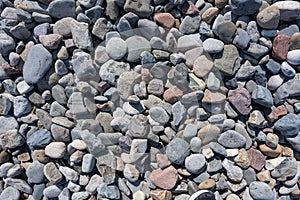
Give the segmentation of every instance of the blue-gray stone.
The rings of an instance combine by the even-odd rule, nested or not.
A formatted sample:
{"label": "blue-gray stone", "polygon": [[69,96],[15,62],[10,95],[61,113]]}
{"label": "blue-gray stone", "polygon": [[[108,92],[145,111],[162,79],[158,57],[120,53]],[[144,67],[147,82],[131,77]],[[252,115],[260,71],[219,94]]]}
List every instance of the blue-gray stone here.
{"label": "blue-gray stone", "polygon": [[50,52],[45,48],[44,48],[42,44],[38,44],[33,46],[29,49],[28,54],[23,67],[23,76],[26,83],[30,84],[34,84],[38,82],[46,73],[49,69],[52,64],[52,56]]}
{"label": "blue-gray stone", "polygon": [[32,106],[29,100],[26,98],[22,96],[18,96],[14,98],[13,109],[14,107],[14,115],[15,117],[19,117],[30,112],[32,108]]}
{"label": "blue-gray stone", "polygon": [[120,197],[120,192],[117,186],[113,185],[109,185],[105,183],[101,183],[98,188],[97,190],[98,194],[97,199],[107,198],[110,199],[119,199]]}
{"label": "blue-gray stone", "polygon": [[166,150],[166,154],[170,161],[175,164],[180,165],[182,165],[184,162],[185,158],[189,155],[190,151],[190,145],[184,140],[180,138],[175,138],[167,145]]}
{"label": "blue-gray stone", "polygon": [[27,136],[27,144],[32,147],[44,147],[50,143],[52,139],[51,136],[50,132],[46,129],[42,129],[37,131],[36,131]]}
{"label": "blue-gray stone", "polygon": [[44,164],[43,164],[38,161],[33,161],[28,167],[26,170],[26,175],[28,178],[28,182],[31,183],[42,183],[44,181],[45,177],[43,172],[44,166]]}
{"label": "blue-gray stone", "polygon": [[273,74],[277,74],[280,70],[281,66],[280,63],[277,62],[272,59],[270,59],[266,65],[267,69]]}
{"label": "blue-gray stone", "polygon": [[249,187],[249,191],[251,196],[254,200],[273,200],[275,196],[274,192],[273,192],[271,187],[266,183],[257,181],[255,181],[251,183]]}
{"label": "blue-gray stone", "polygon": [[76,15],[75,6],[75,1],[73,0],[54,0],[56,1],[51,1],[51,2],[48,7],[48,9],[47,9],[49,13],[52,17],[60,19],[66,17],[73,17],[73,19]]}
{"label": "blue-gray stone", "polygon": [[231,12],[237,15],[251,15],[255,13],[260,7],[262,3],[262,0],[231,0],[230,2]]}
{"label": "blue-gray stone", "polygon": [[252,100],[256,103],[265,107],[271,107],[273,104],[273,100],[271,92],[265,87],[258,85],[257,85],[252,93]]}
{"label": "blue-gray stone", "polygon": [[232,130],[229,130],[221,134],[218,140],[218,142],[222,145],[227,148],[238,148],[243,147],[246,143],[246,138],[244,136],[237,132]]}
{"label": "blue-gray stone", "polygon": [[276,122],[274,126],[275,130],[281,131],[280,132],[281,134],[287,137],[293,137],[297,135],[300,129],[300,119],[296,114],[290,113],[281,118]]}

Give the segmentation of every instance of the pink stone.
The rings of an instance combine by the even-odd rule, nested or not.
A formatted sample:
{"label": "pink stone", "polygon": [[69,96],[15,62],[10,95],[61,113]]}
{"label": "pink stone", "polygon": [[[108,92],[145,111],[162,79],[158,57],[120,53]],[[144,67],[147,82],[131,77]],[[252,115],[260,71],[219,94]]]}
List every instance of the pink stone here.
{"label": "pink stone", "polygon": [[171,163],[168,158],[166,154],[156,154],[156,160],[158,164],[158,166],[162,169],[163,169],[171,165]]}
{"label": "pink stone", "polygon": [[171,87],[164,92],[163,96],[164,100],[170,103],[174,103],[183,95],[183,91],[178,88],[179,87],[173,86]]}
{"label": "pink stone", "polygon": [[240,87],[234,90],[230,90],[228,93],[228,99],[229,101],[239,113],[243,115],[247,115],[250,113],[251,109],[251,98],[250,94],[247,89]]}
{"label": "pink stone", "polygon": [[175,18],[169,13],[159,13],[154,15],[154,21],[158,24],[165,28],[171,29],[173,27],[175,20]]}
{"label": "pink stone", "polygon": [[273,49],[272,53],[273,57],[274,57],[280,60],[285,60],[287,57],[288,52],[290,45],[290,37],[285,35],[280,35],[276,36],[273,42]]}
{"label": "pink stone", "polygon": [[265,166],[266,161],[266,157],[258,150],[252,148],[247,151],[249,160],[250,160],[250,166],[255,169],[259,171]]}
{"label": "pink stone", "polygon": [[151,182],[158,187],[162,189],[169,190],[171,190],[176,185],[178,177],[178,173],[176,169],[172,166],[169,166],[169,167],[163,170],[159,168],[151,172],[150,177]]}

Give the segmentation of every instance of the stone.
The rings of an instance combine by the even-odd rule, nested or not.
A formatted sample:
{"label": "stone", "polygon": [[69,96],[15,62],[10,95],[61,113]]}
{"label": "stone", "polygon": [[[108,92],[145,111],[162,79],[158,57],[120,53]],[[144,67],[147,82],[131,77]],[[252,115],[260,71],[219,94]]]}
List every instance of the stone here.
{"label": "stone", "polygon": [[273,192],[271,187],[266,183],[257,181],[253,181],[249,186],[249,190],[250,194],[253,199],[258,199],[273,200],[275,196],[274,192]]}
{"label": "stone", "polygon": [[291,64],[292,65],[299,65],[300,63],[300,57],[299,55],[300,49],[296,49],[296,50],[289,51],[287,55],[287,62]]}
{"label": "stone", "polygon": [[184,34],[190,34],[194,33],[199,30],[201,18],[199,15],[191,16],[188,15],[184,17],[181,23],[179,28],[180,32],[182,32]]}
{"label": "stone", "polygon": [[232,182],[237,183],[241,182],[243,178],[243,172],[241,168],[237,166],[236,166],[231,163],[226,159],[222,162],[223,167],[226,170],[228,178],[232,181]]}
{"label": "stone", "polygon": [[236,27],[235,24],[230,21],[225,21],[221,23],[217,26],[216,34],[217,32],[217,34],[223,42],[227,43],[227,44],[232,42],[234,36],[236,31]]}
{"label": "stone", "polygon": [[20,192],[16,189],[10,186],[6,188],[1,192],[0,199],[6,199],[15,200],[19,200],[21,196]]}
{"label": "stone", "polygon": [[52,1],[49,5],[47,9],[47,10],[52,17],[60,19],[62,18],[69,17],[73,17],[73,19],[76,15],[75,8],[75,1],[71,0],[58,0],[56,1]]}
{"label": "stone", "polygon": [[140,56],[143,51],[151,51],[151,49],[150,42],[146,39],[144,37],[138,36],[133,36],[131,37],[130,37],[125,41],[127,45],[128,49],[128,53],[126,57],[126,60],[130,62],[136,62],[140,60]]}
{"label": "stone", "polygon": [[141,75],[136,72],[132,71],[128,72],[126,72],[122,73],[117,82],[117,88],[119,92],[121,98],[126,99],[133,93],[133,89],[134,85],[140,82],[141,80]]}
{"label": "stone", "polygon": [[60,166],[59,169],[60,172],[64,175],[66,179],[74,182],[77,182],[79,177],[78,178],[78,173],[74,170],[68,167]]}
{"label": "stone", "polygon": [[106,47],[106,51],[109,57],[111,57],[113,59],[118,60],[124,57],[127,52],[127,46],[125,41],[120,38],[114,37],[107,42]]}
{"label": "stone", "polygon": [[237,46],[238,48],[243,49],[247,48],[250,41],[250,37],[246,31],[240,28],[238,28],[236,32],[236,35],[233,40],[233,44]]}
{"label": "stone", "polygon": [[253,127],[257,128],[261,128],[265,126],[264,124],[265,120],[265,119],[262,113],[260,112],[262,111],[257,110],[253,110],[250,115],[248,121],[249,125],[251,125]]}
{"label": "stone", "polygon": [[152,13],[151,5],[149,0],[142,0],[138,1],[126,0],[124,7],[124,10],[127,12],[132,12],[139,16],[140,17],[145,18],[149,17]]}
{"label": "stone", "polygon": [[50,132],[46,129],[41,129],[36,131],[35,131],[29,134],[28,132],[27,136],[27,140],[26,142],[31,148],[34,147],[44,147],[50,143],[52,139],[51,136]]}
{"label": "stone", "polygon": [[282,2],[276,2],[272,5],[278,7],[280,12],[280,20],[287,21],[292,21],[296,19],[297,19],[299,13],[300,7],[300,3],[295,1],[286,1]]}
{"label": "stone", "polygon": [[0,135],[5,133],[10,130],[16,129],[20,128],[19,127],[18,123],[14,117],[10,116],[0,116]]}
{"label": "stone", "polygon": [[26,176],[28,177],[28,181],[29,183],[33,183],[37,184],[38,183],[42,183],[44,181],[45,177],[43,172],[44,166],[44,164],[43,164],[38,161],[34,161],[27,167],[26,172]]}
{"label": "stone", "polygon": [[62,40],[63,37],[61,35],[57,34],[49,34],[47,35],[40,35],[39,38],[40,41],[43,45],[45,47],[48,49],[57,49],[59,45]]}
{"label": "stone", "polygon": [[21,179],[13,178],[7,178],[6,177],[5,182],[8,186],[10,186],[20,191],[21,192],[27,193],[28,194],[32,194],[32,189],[27,183],[27,182]]}
{"label": "stone", "polygon": [[300,33],[295,33],[291,36],[290,41],[290,47],[289,49],[290,51],[295,50],[300,48]]}
{"label": "stone", "polygon": [[240,87],[236,88],[238,89],[233,90],[229,90],[228,95],[228,99],[229,101],[239,113],[243,115],[247,115],[250,114],[251,108],[251,98],[250,94],[247,89]]}
{"label": "stone", "polygon": [[94,169],[96,161],[93,155],[91,154],[86,154],[83,156],[82,163],[82,172],[87,173],[89,173]]}
{"label": "stone", "polygon": [[180,99],[183,95],[183,91],[181,90],[176,86],[173,86],[168,89],[166,90],[165,91],[163,95],[164,100],[170,103],[174,103]]}
{"label": "stone", "polygon": [[250,166],[255,169],[259,171],[261,171],[261,169],[265,166],[266,158],[261,152],[255,149],[252,148],[247,151],[247,152],[250,163]]}
{"label": "stone", "polygon": [[46,146],[45,149],[45,154],[51,158],[56,159],[61,158],[65,155],[66,151],[66,145],[62,142],[52,142]]}
{"label": "stone", "polygon": [[[75,21],[71,21],[71,30],[72,36],[75,46],[81,49],[86,49],[90,51],[93,49],[93,46],[88,24],[83,22],[78,22],[74,20]],[[72,1],[74,0],[70,0]]]}
{"label": "stone", "polygon": [[206,166],[206,162],[205,157],[201,154],[193,154],[187,157],[186,156],[185,163],[185,167],[190,173],[194,174],[198,174],[203,171]]}
{"label": "stone", "polygon": [[266,88],[262,86],[258,85],[257,85],[252,93],[252,97],[251,97],[254,102],[262,106],[267,107],[271,107],[273,104],[273,98],[271,92]]}
{"label": "stone", "polygon": [[256,59],[258,59],[266,55],[269,51],[268,47],[255,43],[250,42],[250,44],[247,49],[244,50],[245,53],[248,54]]}
{"label": "stone", "polygon": [[260,0],[250,0],[252,1],[246,0],[233,0],[229,2],[231,3],[230,4],[231,10],[234,14],[239,15],[251,15],[257,12],[257,11],[260,7],[262,3],[262,1]]}
{"label": "stone", "polygon": [[207,89],[204,92],[204,94],[202,100],[203,103],[211,103],[209,104],[218,103],[223,103],[225,101],[226,97],[225,95],[219,92],[213,91],[211,91]]}
{"label": "stone", "polygon": [[169,13],[158,13],[154,15],[154,21],[159,25],[160,25],[165,28],[170,29],[173,27],[175,20],[173,16]]}
{"label": "stone", "polygon": [[103,178],[96,174],[94,175],[90,178],[89,182],[85,188],[87,192],[89,192],[91,194],[95,194],[97,192],[97,188],[102,182],[103,184]]}
{"label": "stone", "polygon": [[216,184],[215,180],[213,179],[207,179],[205,180],[199,184],[198,188],[201,190],[207,190],[214,189],[214,188]]}
{"label": "stone", "polygon": [[287,57],[288,52],[290,45],[290,37],[285,35],[279,35],[275,37],[273,42],[272,55],[273,57],[278,59],[281,60],[285,60]]}
{"label": "stone", "polygon": [[277,130],[283,135],[287,137],[293,137],[297,135],[300,129],[300,121],[299,117],[296,114],[290,113],[281,118],[277,121],[276,122],[274,126],[275,130]]}
{"label": "stone", "polygon": [[270,6],[262,10],[257,14],[256,19],[257,22],[260,27],[264,29],[276,29],[278,26],[280,19],[280,12],[278,7],[274,6]]}
{"label": "stone", "polygon": [[11,149],[19,147],[21,147],[24,143],[25,142],[23,138],[18,132],[17,130],[11,129],[0,135],[0,142],[1,146],[5,149]]}
{"label": "stone", "polygon": [[218,126],[211,124],[209,124],[201,128],[198,132],[198,136],[201,140],[203,145],[209,144],[211,142],[217,142],[218,138],[221,132],[219,127],[218,129]]}
{"label": "stone", "polygon": [[147,90],[148,92],[157,96],[161,96],[164,92],[164,85],[162,80],[158,79],[152,79],[148,84]]}
{"label": "stone", "polygon": [[56,166],[53,162],[51,162],[47,163],[44,167],[43,172],[45,176],[51,183],[56,184],[60,182],[63,178],[62,174],[60,172]]}
{"label": "stone", "polygon": [[[110,32],[109,31],[109,30],[107,26],[107,22],[108,23],[106,19],[104,18],[100,18],[95,22],[94,26],[92,30],[92,34],[103,40],[105,39],[106,33]],[[102,45],[97,46],[99,47]],[[103,57],[105,56],[104,54]]]}
{"label": "stone", "polygon": [[12,106],[12,103],[8,97],[4,96],[1,95],[0,98],[0,114],[3,115],[7,115],[10,110]]}
{"label": "stone", "polygon": [[208,53],[220,53],[224,48],[224,43],[221,41],[216,39],[210,38],[206,39],[203,43],[203,46],[204,50]]}
{"label": "stone", "polygon": [[57,198],[60,194],[62,191],[58,186],[54,185],[49,185],[51,186],[46,187],[43,192],[43,195],[48,198]]}
{"label": "stone", "polygon": [[214,65],[221,71],[229,75],[233,75],[236,70],[237,69],[235,68],[240,66],[235,66],[239,64],[239,54],[237,48],[233,45],[225,45],[222,53],[216,54],[215,55]]}
{"label": "stone", "polygon": [[139,178],[140,174],[139,172],[134,165],[130,164],[125,164],[124,170],[123,171],[124,177],[128,180],[133,183],[137,181]]}
{"label": "stone", "polygon": [[31,104],[28,99],[22,96],[16,96],[14,99],[13,105],[14,111],[14,115],[15,117],[19,117],[26,114],[30,112],[32,108]]}
{"label": "stone", "polygon": [[177,170],[172,166],[170,166],[162,170],[160,168],[152,171],[150,175],[150,179],[152,183],[158,187],[166,190],[170,190],[173,189],[177,182],[178,176]]}
{"label": "stone", "polygon": [[296,74],[296,73],[295,69],[286,62],[283,62],[281,66],[281,70],[284,76],[285,75],[287,77],[291,78],[295,76]]}
{"label": "stone", "polygon": [[232,130],[228,130],[221,134],[218,140],[219,143],[225,147],[230,148],[238,148],[242,147],[246,144],[246,140],[244,136],[243,136],[237,132]]}
{"label": "stone", "polygon": [[150,107],[149,113],[150,117],[155,121],[159,123],[164,125],[165,124],[169,121],[169,116],[165,109],[164,109],[160,107],[152,107],[151,109]]}
{"label": "stone", "polygon": [[105,183],[101,183],[98,188],[97,191],[98,193],[97,198],[102,198],[115,199],[119,199],[120,197],[120,192],[117,186],[113,185],[109,185]]}
{"label": "stone", "polygon": [[190,150],[190,145],[184,140],[179,138],[175,138],[167,145],[166,150],[166,154],[171,162],[179,165],[183,164],[185,159],[189,154]]}
{"label": "stone", "polygon": [[33,46],[29,49],[23,68],[23,76],[26,83],[30,84],[34,84],[41,80],[42,78],[46,73],[49,69],[52,64],[52,56],[49,51],[45,48],[44,48],[42,44],[38,44]]}

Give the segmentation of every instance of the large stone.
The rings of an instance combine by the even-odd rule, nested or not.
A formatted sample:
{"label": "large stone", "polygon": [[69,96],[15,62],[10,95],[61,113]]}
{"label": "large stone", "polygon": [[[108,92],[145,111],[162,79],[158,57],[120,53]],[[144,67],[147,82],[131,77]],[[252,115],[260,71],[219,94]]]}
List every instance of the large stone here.
{"label": "large stone", "polygon": [[166,154],[171,162],[175,164],[180,165],[184,163],[185,158],[189,155],[190,149],[190,145],[184,140],[180,138],[175,138],[167,145],[166,150]]}
{"label": "large stone", "polygon": [[250,113],[251,109],[251,98],[250,94],[247,89],[240,87],[234,90],[230,90],[228,93],[228,99],[230,103],[234,106],[239,113],[243,115],[247,115]]}
{"label": "large stone", "polygon": [[276,29],[278,26],[280,18],[280,12],[278,8],[279,7],[274,6],[270,6],[260,11],[256,17],[257,22],[259,26],[265,29]]}
{"label": "large stone", "polygon": [[15,46],[15,42],[13,38],[8,35],[3,31],[1,31],[0,34],[0,54],[2,54],[4,56],[8,55],[13,49],[14,51]]}
{"label": "large stone", "polygon": [[165,169],[157,169],[151,172],[150,177],[150,179],[152,183],[160,188],[167,190],[171,190],[175,186],[177,182],[178,176],[177,170],[172,166],[170,166]]}
{"label": "large stone", "polygon": [[243,147],[246,143],[246,138],[239,133],[235,131],[231,130],[229,130],[221,134],[218,140],[219,143],[224,146],[228,148],[238,148]]}
{"label": "large stone", "polygon": [[279,8],[280,14],[280,20],[285,21],[291,21],[295,20],[299,18],[300,8],[300,3],[297,1],[293,1],[290,0],[286,1],[280,1],[276,2],[271,6],[275,6]]}
{"label": "large stone", "polygon": [[231,0],[230,3],[231,10],[234,14],[239,15],[251,15],[255,13],[260,7],[262,3],[262,0]]}
{"label": "large stone", "polygon": [[273,98],[271,93],[267,88],[260,85],[257,85],[252,93],[252,97],[251,97],[254,102],[262,106],[267,107],[271,107],[273,104]]}
{"label": "large stone", "polygon": [[132,12],[141,17],[148,17],[152,14],[152,10],[150,4],[150,0],[140,0],[136,1],[132,0],[126,0],[124,7],[124,10],[127,12]]}
{"label": "large stone", "polygon": [[239,66],[239,53],[237,49],[234,45],[225,45],[222,53],[215,54],[215,58],[214,63],[215,67],[216,67],[223,72],[229,75],[233,75]]}
{"label": "large stone", "polygon": [[249,187],[249,191],[252,198],[256,200],[273,200],[275,196],[274,192],[273,192],[271,187],[266,183],[257,181],[255,181],[251,183]]}
{"label": "large stone", "polygon": [[48,7],[48,9],[47,9],[49,13],[52,17],[61,19],[62,18],[69,17],[73,17],[73,19],[76,15],[75,8],[76,5],[74,0],[54,0],[56,1],[51,1],[51,2]]}
{"label": "large stone", "polygon": [[300,129],[300,121],[299,117],[296,114],[290,113],[281,118],[275,123],[274,128],[279,131],[280,131],[281,134],[287,137],[293,137],[297,135]]}
{"label": "large stone", "polygon": [[34,84],[41,80],[42,78],[46,73],[49,69],[52,64],[52,56],[50,52],[41,44],[39,44],[32,46],[29,50],[23,68],[23,76],[26,83],[30,84]]}
{"label": "large stone", "polygon": [[128,48],[128,53],[126,57],[127,61],[132,62],[136,62],[140,60],[140,56],[143,51],[151,51],[151,49],[150,42],[146,39],[144,37],[138,36],[133,36],[125,40]]}

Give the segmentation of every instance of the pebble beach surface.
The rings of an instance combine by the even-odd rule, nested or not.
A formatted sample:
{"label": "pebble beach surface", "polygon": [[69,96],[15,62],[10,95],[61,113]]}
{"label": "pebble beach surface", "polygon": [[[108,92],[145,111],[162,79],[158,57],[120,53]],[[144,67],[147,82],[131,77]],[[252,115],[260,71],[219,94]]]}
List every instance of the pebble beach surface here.
{"label": "pebble beach surface", "polygon": [[300,97],[300,1],[288,0],[62,0],[0,0],[0,200],[104,200],[108,199],[137,200],[293,200],[300,199]]}

